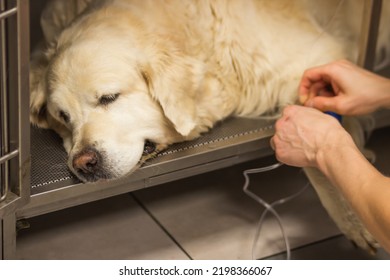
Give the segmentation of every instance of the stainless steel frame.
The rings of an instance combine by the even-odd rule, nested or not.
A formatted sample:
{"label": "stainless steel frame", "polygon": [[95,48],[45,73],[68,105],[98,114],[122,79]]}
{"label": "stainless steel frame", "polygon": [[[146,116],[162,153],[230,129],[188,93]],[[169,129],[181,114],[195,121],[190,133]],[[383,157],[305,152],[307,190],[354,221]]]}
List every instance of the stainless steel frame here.
{"label": "stainless steel frame", "polygon": [[1,187],[0,216],[1,222],[0,227],[1,245],[0,258],[13,258],[15,253],[16,235],[15,229],[16,215],[16,210],[28,203],[30,196],[30,140],[29,117],[29,93],[28,89],[29,83],[29,32],[27,32],[29,24],[29,0],[0,0],[1,11],[0,15],[1,41],[1,112],[0,116],[1,140],[0,162],[1,170],[0,177]]}
{"label": "stainless steel frame", "polygon": [[371,70],[374,68],[376,47],[380,21],[381,18],[382,0],[364,0],[364,12],[362,20],[361,37],[359,49],[360,51],[358,59],[358,64],[367,69]]}
{"label": "stainless steel frame", "polygon": [[[104,198],[206,172],[271,154],[269,139],[273,133],[273,123],[269,121],[242,119],[230,119],[202,138],[190,143],[176,145],[127,178],[105,183],[82,184],[70,176],[30,191],[30,146],[28,77],[29,53],[29,0],[1,0],[1,72],[0,127],[1,131],[0,144],[0,180],[2,189],[0,207],[0,258],[14,258],[16,240],[15,225],[17,219],[26,218]],[[373,61],[373,48],[371,42],[376,41],[377,25],[373,18],[379,19],[381,0],[366,0],[367,8],[365,12],[363,27],[364,35],[362,39],[360,59],[362,65],[367,65],[365,61]]]}

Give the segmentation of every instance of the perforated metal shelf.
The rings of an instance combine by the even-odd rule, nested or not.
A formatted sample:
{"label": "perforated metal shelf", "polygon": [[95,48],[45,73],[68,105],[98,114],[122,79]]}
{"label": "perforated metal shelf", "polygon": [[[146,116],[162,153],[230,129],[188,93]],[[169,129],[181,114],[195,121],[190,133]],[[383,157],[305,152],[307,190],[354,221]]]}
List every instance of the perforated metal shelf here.
{"label": "perforated metal shelf", "polygon": [[31,194],[35,194],[49,189],[52,190],[59,186],[74,184],[79,182],[70,172],[66,165],[67,159],[67,155],[63,147],[61,138],[53,131],[31,127],[31,157],[32,161],[31,168]]}
{"label": "perforated metal shelf", "polygon": [[273,133],[273,121],[266,120],[239,118],[231,118],[217,125],[212,131],[193,141],[174,144],[155,158],[150,160],[141,168],[127,177],[111,181],[83,184],[70,172],[66,165],[67,157],[66,153],[62,146],[61,139],[52,131],[35,128],[31,128],[31,154],[32,158],[31,171],[31,201],[28,206],[18,212],[18,217],[29,217],[110,196],[171,181],[221,168],[267,155],[271,153],[269,146],[269,139]]}

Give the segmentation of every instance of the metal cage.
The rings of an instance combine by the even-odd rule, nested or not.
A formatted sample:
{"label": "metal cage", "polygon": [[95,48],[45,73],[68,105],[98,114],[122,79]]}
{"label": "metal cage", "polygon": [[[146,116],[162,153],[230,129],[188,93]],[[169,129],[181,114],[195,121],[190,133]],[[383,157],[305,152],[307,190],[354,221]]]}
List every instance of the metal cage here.
{"label": "metal cage", "polygon": [[30,133],[28,109],[29,105],[28,79],[29,73],[29,32],[27,32],[29,24],[29,2],[25,0],[10,1],[0,0],[0,26],[1,74],[0,123],[1,133],[0,142],[1,146],[0,155],[0,173],[1,191],[0,214],[1,222],[0,229],[0,257],[5,258],[13,258],[15,250],[16,234],[15,235],[16,210],[29,202],[30,192]]}
{"label": "metal cage", "polygon": [[[61,140],[52,132],[29,127],[29,94],[28,90],[30,39],[29,0],[0,0],[0,50],[1,54],[0,123],[0,184],[1,190],[0,213],[0,259],[11,259],[15,257],[16,243],[16,220],[39,215],[57,210],[159,184],[217,169],[271,154],[269,139],[273,133],[273,121],[247,119],[231,119],[219,125],[208,134],[192,142],[176,144],[143,167],[128,177],[110,182],[81,184],[68,170],[65,163],[66,154],[61,145]],[[375,39],[381,4],[381,0],[367,0],[363,25],[364,35],[362,41],[361,64],[368,66],[365,61],[373,61],[372,53],[375,48]],[[51,173],[53,165],[58,169]]]}

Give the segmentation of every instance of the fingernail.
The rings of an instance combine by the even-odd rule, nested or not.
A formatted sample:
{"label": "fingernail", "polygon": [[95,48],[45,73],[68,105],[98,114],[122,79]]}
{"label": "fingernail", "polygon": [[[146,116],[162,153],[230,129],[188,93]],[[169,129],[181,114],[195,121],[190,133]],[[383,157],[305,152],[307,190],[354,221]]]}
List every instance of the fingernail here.
{"label": "fingernail", "polygon": [[307,100],[308,99],[308,95],[299,95],[299,100],[300,104],[303,104],[301,105],[305,104],[305,103]]}

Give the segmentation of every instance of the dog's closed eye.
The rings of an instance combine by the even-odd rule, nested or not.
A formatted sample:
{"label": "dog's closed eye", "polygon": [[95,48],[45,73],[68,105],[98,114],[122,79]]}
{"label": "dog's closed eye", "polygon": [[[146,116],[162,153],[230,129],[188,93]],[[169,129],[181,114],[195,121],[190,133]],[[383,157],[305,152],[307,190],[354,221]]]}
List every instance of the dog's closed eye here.
{"label": "dog's closed eye", "polygon": [[70,115],[67,113],[61,110],[59,112],[59,116],[65,123],[69,123],[70,121]]}
{"label": "dog's closed eye", "polygon": [[117,94],[110,94],[104,95],[100,97],[98,103],[99,101],[99,105],[103,105],[104,106],[114,102],[115,101],[116,101],[119,96],[119,93],[115,93]]}

